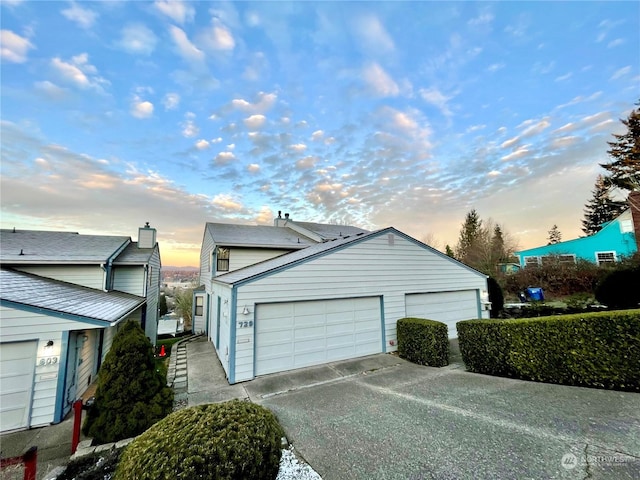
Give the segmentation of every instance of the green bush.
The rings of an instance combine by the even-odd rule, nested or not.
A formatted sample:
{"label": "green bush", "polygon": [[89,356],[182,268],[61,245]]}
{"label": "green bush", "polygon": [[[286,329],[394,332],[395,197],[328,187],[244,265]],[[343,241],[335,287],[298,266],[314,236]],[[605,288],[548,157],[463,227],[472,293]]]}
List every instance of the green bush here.
{"label": "green bush", "polygon": [[599,283],[596,289],[596,299],[601,303],[615,309],[633,308],[637,308],[640,303],[640,266],[632,266],[612,271]]}
{"label": "green bush", "polygon": [[84,434],[101,443],[113,442],[138,435],[171,412],[173,407],[173,390],[166,386],[166,377],[157,369],[153,353],[153,347],[138,323],[129,320],[117,333],[98,375],[98,381],[94,404],[87,414],[83,429]]}
{"label": "green bush", "polygon": [[284,433],[274,415],[265,408],[247,401],[233,400],[225,403],[201,405],[177,411],[159,422],[137,438],[125,449],[115,475],[115,480],[232,479],[275,479],[278,473],[281,450],[281,439]]}
{"label": "green bush", "polygon": [[449,350],[448,331],[447,326],[443,323],[427,319],[411,318],[404,318],[397,321],[398,352],[400,357],[420,365],[426,365],[436,367],[440,367],[448,365]]}
{"label": "green bush", "polygon": [[470,371],[493,375],[507,376],[543,382],[634,391],[640,391],[640,310],[619,311],[512,320],[470,320],[457,323],[459,345],[463,360]]}
{"label": "green bush", "polygon": [[490,314],[491,318],[498,318],[503,310],[504,306],[504,297],[502,289],[497,280],[492,277],[488,277],[488,290],[489,300],[491,303],[491,307]]}

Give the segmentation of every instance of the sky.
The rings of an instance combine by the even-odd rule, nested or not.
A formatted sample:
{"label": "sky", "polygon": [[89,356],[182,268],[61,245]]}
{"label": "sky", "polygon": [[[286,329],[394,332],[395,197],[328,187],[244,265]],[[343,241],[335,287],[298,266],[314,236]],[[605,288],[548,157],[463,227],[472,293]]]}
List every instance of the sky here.
{"label": "sky", "polygon": [[271,225],[278,211],[290,213],[292,220],[350,224],[371,230],[391,226],[439,248],[455,244],[466,213],[475,208],[481,218],[500,224],[522,249],[545,244],[550,228],[556,223],[564,240],[580,237],[584,205],[588,202],[613,134],[625,133],[622,123],[640,99],[640,2],[325,2],[33,1],[1,0],[1,228],[77,231],[84,234],[129,235],[136,241],[138,227],[147,222],[157,229],[163,265],[197,266],[205,221]]}

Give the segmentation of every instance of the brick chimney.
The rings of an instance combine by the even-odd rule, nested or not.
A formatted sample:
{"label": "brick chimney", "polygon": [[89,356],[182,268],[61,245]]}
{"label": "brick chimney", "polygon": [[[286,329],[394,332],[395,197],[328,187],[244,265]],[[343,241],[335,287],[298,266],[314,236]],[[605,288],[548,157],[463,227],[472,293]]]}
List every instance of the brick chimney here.
{"label": "brick chimney", "polygon": [[640,252],[640,191],[632,191],[628,197],[628,202],[630,207],[632,218],[636,243],[637,247],[637,251]]}

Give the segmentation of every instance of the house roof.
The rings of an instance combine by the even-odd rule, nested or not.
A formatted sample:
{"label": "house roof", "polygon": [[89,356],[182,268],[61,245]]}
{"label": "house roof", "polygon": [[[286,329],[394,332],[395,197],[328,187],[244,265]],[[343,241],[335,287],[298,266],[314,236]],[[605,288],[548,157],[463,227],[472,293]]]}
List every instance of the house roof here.
{"label": "house roof", "polygon": [[368,233],[369,231],[358,227],[346,225],[341,225],[325,224],[309,222],[300,222],[296,221],[295,224],[311,231],[323,238],[323,240],[333,240],[342,237],[351,236],[363,233]]}
{"label": "house roof", "polygon": [[117,291],[107,292],[64,282],[10,269],[2,268],[0,272],[0,299],[3,303],[10,302],[11,307],[35,310],[41,310],[43,314],[53,315],[79,317],[79,319],[97,320],[111,324],[122,319],[145,303],[145,298]]}
{"label": "house roof", "polygon": [[286,227],[262,226],[241,225],[207,222],[206,229],[217,245],[235,247],[255,247],[268,248],[301,249],[317,243],[312,240]]}
{"label": "house roof", "polygon": [[7,264],[59,264],[63,263],[82,264],[89,264],[104,263],[116,253],[125,248],[131,241],[130,237],[122,236],[83,235],[73,232],[65,232],[1,229],[0,234],[0,263]]}
{"label": "house roof", "polygon": [[118,255],[114,261],[114,265],[137,265],[150,263],[149,262],[157,248],[157,244],[155,248],[138,248],[138,242],[132,242],[125,248],[123,252]]}
{"label": "house roof", "polygon": [[215,277],[212,281],[232,285],[237,284],[262,275],[277,271],[284,267],[288,266],[308,260],[313,257],[321,256],[332,250],[336,250],[354,243],[388,233],[393,233],[404,237],[463,267],[481,276],[485,277],[487,276],[449,257],[427,245],[420,242],[392,227],[388,227],[377,231],[358,233],[354,235],[344,237],[314,245],[304,249],[286,254]]}

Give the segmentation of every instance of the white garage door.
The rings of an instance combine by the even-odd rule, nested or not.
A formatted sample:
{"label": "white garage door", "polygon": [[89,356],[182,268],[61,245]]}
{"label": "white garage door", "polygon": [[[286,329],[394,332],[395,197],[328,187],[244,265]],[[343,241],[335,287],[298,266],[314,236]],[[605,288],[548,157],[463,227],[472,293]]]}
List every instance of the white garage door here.
{"label": "white garage door", "polygon": [[268,304],[259,304],[256,309],[256,348],[255,375],[261,375],[378,353],[382,351],[382,329],[379,297]]}
{"label": "white garage door", "polygon": [[29,420],[33,387],[34,372],[36,363],[37,341],[26,342],[6,343],[0,344],[0,431],[4,431],[27,427],[29,426]]}
{"label": "white garage door", "polygon": [[406,317],[412,317],[430,319],[445,323],[448,327],[448,334],[449,338],[457,338],[457,333],[455,324],[459,321],[478,318],[478,306],[476,292],[475,290],[468,290],[464,291],[430,293],[420,294],[406,294],[405,299]]}

